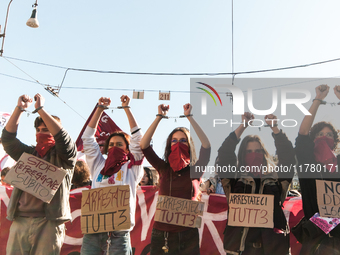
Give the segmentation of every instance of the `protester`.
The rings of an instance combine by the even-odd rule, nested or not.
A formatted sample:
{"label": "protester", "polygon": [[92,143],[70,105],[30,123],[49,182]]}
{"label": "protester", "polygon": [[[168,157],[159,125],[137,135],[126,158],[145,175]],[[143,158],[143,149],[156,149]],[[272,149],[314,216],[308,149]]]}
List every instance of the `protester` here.
{"label": "protester", "polygon": [[[298,135],[296,139],[296,153],[298,161],[298,173],[300,185],[303,204],[304,218],[291,230],[302,246],[300,254],[340,254],[340,227],[336,226],[328,235],[310,220],[319,210],[317,200],[317,195],[316,180],[326,180],[340,182],[339,173],[337,169],[340,162],[340,157],[335,155],[335,151],[339,142],[339,131],[330,123],[322,121],[312,125],[318,109],[320,105],[326,103],[324,100],[329,92],[329,85],[321,85],[315,88],[316,96],[309,110],[311,115],[305,115],[300,127]],[[340,86],[334,86],[334,92],[338,99],[340,99]]]}
{"label": "protester", "polygon": [[[274,171],[265,173],[264,168],[272,164],[269,154],[265,148],[259,136],[255,135],[249,135],[244,138],[240,145],[237,159],[235,152],[236,147],[240,140],[241,135],[246,129],[251,121],[255,117],[250,113],[245,113],[242,117],[242,124],[233,132],[227,137],[218,151],[218,165],[223,166],[237,166],[238,173],[234,176],[222,179],[222,183],[225,193],[228,198],[230,193],[236,193],[269,194],[274,195],[274,210],[273,214],[274,224],[274,229],[267,228],[226,226],[224,233],[224,248],[228,254],[240,254],[244,255],[251,254],[289,254],[289,228],[284,214],[282,208],[287,192],[288,187],[293,177],[293,172],[286,178],[279,178],[278,174]],[[295,157],[292,145],[285,134],[277,128],[276,116],[271,114],[265,116],[265,120],[272,130],[279,161],[277,165],[290,166],[294,167],[295,161]],[[253,167],[257,167],[258,171],[244,171],[245,167]]]}
{"label": "protester", "polygon": [[153,175],[151,169],[147,167],[144,167],[144,174],[142,179],[140,183],[138,184],[141,186],[155,185],[154,184],[153,179]]}
{"label": "protester", "polygon": [[87,255],[103,254],[109,248],[109,254],[122,254],[127,255],[132,253],[130,238],[130,232],[133,228],[135,224],[136,194],[136,188],[143,175],[143,169],[142,162],[143,156],[139,144],[142,137],[142,133],[135,120],[130,110],[129,104],[130,98],[124,94],[121,98],[122,106],[127,116],[131,130],[131,137],[126,133],[119,131],[112,133],[106,141],[104,147],[104,153],[108,154],[106,160],[102,154],[94,136],[101,116],[103,112],[111,103],[110,98],[104,97],[100,98],[98,102],[97,108],[88,125],[82,137],[86,157],[86,161],[89,165],[92,178],[92,188],[108,187],[114,185],[130,185],[130,218],[131,224],[128,229],[105,233],[85,234],[83,238],[83,242],[80,254]]}
{"label": "protester", "polygon": [[[163,160],[156,155],[150,144],[151,139],[159,123],[168,112],[169,106],[159,105],[156,118],[147,131],[141,142],[141,147],[145,156],[149,162],[158,172],[160,177],[159,190],[159,195],[163,195],[195,200],[199,193],[199,187],[200,179],[190,179],[190,166],[198,165],[203,166],[209,162],[210,154],[210,143],[207,137],[191,115],[192,106],[189,103],[184,106],[184,114],[188,119],[195,131],[202,144],[199,158],[196,163],[195,148],[189,132],[186,128],[180,127],[174,129],[168,136]],[[200,254],[198,229],[163,223],[155,221],[153,227],[151,241],[151,255],[158,255],[166,252],[170,255],[180,254],[191,255],[196,255]]]}
{"label": "protester", "polygon": [[56,193],[50,203],[46,203],[28,193],[16,188],[13,189],[7,209],[7,219],[13,221],[10,230],[6,251],[7,255],[28,254],[59,254],[65,235],[65,230],[64,223],[71,219],[69,200],[69,191],[71,184],[71,180],[76,159],[76,148],[74,143],[68,133],[64,130],[58,117],[52,116],[45,110],[44,105],[45,99],[39,94],[34,95],[35,105],[35,110],[40,116],[35,119],[34,126],[36,130],[36,136],[37,146],[30,146],[26,145],[16,138],[18,125],[22,113],[32,104],[33,100],[27,95],[20,96],[16,107],[2,132],[2,142],[5,150],[14,160],[18,161],[21,155],[25,152],[38,157],[60,168],[66,169],[66,175]]}
{"label": "protester", "polygon": [[92,182],[90,178],[90,170],[86,162],[82,160],[78,160],[76,163],[74,170],[74,174],[72,180],[72,184],[71,189],[74,189],[86,186],[91,186]]}
{"label": "protester", "polygon": [[2,169],[1,174],[1,184],[4,186],[11,187],[13,186],[9,184],[4,181],[6,174],[9,172],[10,168],[8,167],[4,167],[6,168]]}

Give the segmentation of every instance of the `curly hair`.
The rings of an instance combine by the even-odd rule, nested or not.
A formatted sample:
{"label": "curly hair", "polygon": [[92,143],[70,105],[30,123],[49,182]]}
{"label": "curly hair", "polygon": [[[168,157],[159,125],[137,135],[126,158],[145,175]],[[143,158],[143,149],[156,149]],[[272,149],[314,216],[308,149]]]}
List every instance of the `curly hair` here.
{"label": "curly hair", "polygon": [[317,134],[324,128],[327,127],[332,131],[334,139],[334,148],[331,148],[334,150],[337,146],[340,140],[339,139],[339,130],[338,130],[329,122],[322,121],[313,125],[309,133],[310,137],[314,142],[314,138],[315,140]]}
{"label": "curly hair", "polygon": [[7,172],[8,173],[10,169],[9,167],[4,167],[6,168],[3,168],[1,172],[1,176],[6,176]]}
{"label": "curly hair", "polygon": [[83,160],[78,160],[76,163],[72,180],[72,184],[77,187],[82,187],[85,183],[85,187],[90,179],[90,170],[86,162],[82,161]]}

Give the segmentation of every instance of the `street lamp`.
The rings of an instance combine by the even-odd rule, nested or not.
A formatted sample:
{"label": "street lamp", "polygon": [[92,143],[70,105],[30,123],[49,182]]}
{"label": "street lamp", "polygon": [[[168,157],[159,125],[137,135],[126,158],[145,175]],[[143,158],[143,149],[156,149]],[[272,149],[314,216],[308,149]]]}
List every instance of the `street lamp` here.
{"label": "street lamp", "polygon": [[[37,19],[37,7],[38,5],[37,0],[36,1],[33,5],[32,4],[33,9],[31,17],[29,18],[27,22],[26,21],[27,26],[34,28],[39,27],[39,23]],[[10,6],[13,0],[10,0],[9,4],[8,5],[6,16],[4,30],[2,34],[1,31],[1,24],[0,27],[0,38],[2,38],[2,44],[0,52],[0,56],[4,55],[3,54],[4,43],[6,32],[8,18]]]}
{"label": "street lamp", "polygon": [[31,17],[30,17],[26,23],[26,25],[30,27],[35,28],[39,27],[39,23],[37,19],[37,9],[38,3],[37,5],[37,0],[36,0],[35,4],[32,5],[33,9]]}
{"label": "street lamp", "polygon": [[6,17],[4,29],[4,31],[1,35],[1,24],[0,27],[0,39],[2,36],[2,44],[0,52],[0,56],[2,56],[3,52],[4,42],[5,36],[7,25],[7,23],[9,11],[10,6],[13,0],[10,0],[9,4],[8,5]]}

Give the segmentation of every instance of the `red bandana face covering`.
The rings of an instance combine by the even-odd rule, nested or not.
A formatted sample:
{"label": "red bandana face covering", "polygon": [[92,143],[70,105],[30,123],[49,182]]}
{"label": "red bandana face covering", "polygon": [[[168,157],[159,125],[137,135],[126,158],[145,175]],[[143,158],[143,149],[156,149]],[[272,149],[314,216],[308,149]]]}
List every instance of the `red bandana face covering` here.
{"label": "red bandana face covering", "polygon": [[55,141],[53,136],[50,134],[45,134],[39,133],[37,134],[36,135],[36,140],[37,144],[35,149],[41,157],[44,157],[49,150],[55,145]]}
{"label": "red bandana face covering", "polygon": [[314,153],[315,159],[317,162],[326,165],[326,167],[330,172],[334,172],[336,169],[337,163],[337,159],[333,153],[332,149],[334,146],[334,140],[328,137],[324,136],[315,139],[314,143],[315,143],[314,149]]}
{"label": "red bandana face covering", "polygon": [[143,161],[144,157],[140,160],[135,161],[133,154],[130,153],[132,152],[125,152],[124,150],[117,147],[112,147],[108,152],[108,156],[105,163],[104,167],[101,171],[102,176],[103,175],[109,176],[111,177],[107,180],[109,184],[115,184],[114,174],[118,172],[124,164],[130,160],[130,162],[128,165],[128,169],[135,165],[141,165]]}
{"label": "red bandana face covering", "polygon": [[177,143],[171,146],[171,152],[168,158],[168,160],[173,171],[179,171],[184,168],[190,164],[190,157],[189,148],[187,145],[180,142],[177,142]]}
{"label": "red bandana face covering", "polygon": [[113,147],[109,149],[107,159],[106,159],[104,168],[100,171],[102,175],[111,176],[118,172],[121,168],[128,160],[128,153],[127,153],[122,149],[117,147]]}
{"label": "red bandana face covering", "polygon": [[252,170],[251,172],[254,176],[255,177],[260,177],[262,173],[262,168],[264,155],[262,153],[254,152],[250,152],[252,153],[247,153],[245,157],[245,161],[246,165],[250,167],[254,166],[254,169],[250,169]]}

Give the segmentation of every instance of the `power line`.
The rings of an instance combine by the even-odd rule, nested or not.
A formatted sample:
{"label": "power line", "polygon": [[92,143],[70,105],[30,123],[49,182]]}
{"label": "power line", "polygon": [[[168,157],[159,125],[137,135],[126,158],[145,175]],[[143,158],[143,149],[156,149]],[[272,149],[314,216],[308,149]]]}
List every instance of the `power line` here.
{"label": "power line", "polygon": [[104,70],[86,69],[66,67],[44,63],[16,58],[6,56],[7,59],[11,59],[19,61],[25,62],[57,68],[66,70],[66,72],[70,70],[73,71],[91,72],[102,73],[122,74],[131,75],[144,75],[167,76],[199,76],[203,75],[208,76],[234,75],[246,74],[259,73],[277,71],[292,69],[307,67],[317,65],[333,62],[339,61],[340,58],[338,58],[322,61],[299,65],[267,69],[253,70],[249,71],[231,72],[210,72],[190,73],[156,72],[140,72],[126,71]]}
{"label": "power line", "polygon": [[[30,82],[37,83],[43,87],[46,90],[50,93],[55,96],[67,106],[78,115],[85,120],[87,120],[74,109],[63,100],[60,97],[51,87],[51,86],[43,84],[41,84],[38,80],[34,78],[26,72],[10,61],[5,57],[2,56],[3,58],[14,66],[22,72],[31,78],[33,81],[26,80]],[[7,75],[8,76],[10,77],[11,76]],[[21,79],[23,80],[24,80],[26,79]],[[16,76],[15,78],[17,78]],[[20,79],[22,78],[18,78]]]}
{"label": "power line", "polygon": [[29,77],[34,81],[40,85],[44,87],[44,85],[42,84],[37,80],[30,75],[26,72],[20,68],[12,62],[5,57],[2,56],[3,58],[18,69]]}
{"label": "power line", "polygon": [[2,73],[0,73],[0,75],[6,76],[12,78],[24,81],[33,83],[37,83],[34,81],[30,81],[32,80],[25,79],[18,77],[6,74]]}
{"label": "power line", "polygon": [[[290,83],[277,85],[266,87],[252,89],[252,91],[257,91],[269,89],[295,85],[310,82],[320,81],[335,78],[339,78],[338,74],[337,76],[321,78],[308,80],[307,81],[297,82]],[[132,89],[126,88],[128,89],[120,88],[115,88],[95,87],[77,87],[67,86],[63,88],[65,89],[69,89],[90,90],[98,90],[119,91],[137,91],[136,89]],[[2,73],[0,73],[0,75],[6,76],[12,78],[25,81],[27,82],[36,83],[33,81],[14,76]],[[174,91],[176,90],[166,90],[172,93],[205,93],[199,91],[195,92],[191,91],[180,90]],[[162,91],[164,90],[154,89],[143,89],[144,92],[157,92]],[[49,87],[56,88],[56,86],[55,86],[51,86]],[[247,92],[247,90],[243,90],[242,92]]]}
{"label": "power line", "polygon": [[[308,67],[328,63],[335,62],[340,60],[340,58],[338,58],[322,61],[299,65],[283,67],[268,69],[257,70],[237,72],[232,72],[230,73],[226,72],[208,73],[210,72],[204,73],[176,73],[154,72],[142,72],[120,71],[113,71],[89,69],[73,68],[60,66],[49,64],[28,60],[10,57],[6,57],[7,59],[11,59],[19,61],[42,65],[62,69],[66,69],[60,86],[57,87],[59,92],[65,80],[68,71],[92,72],[98,73],[113,74],[137,75],[165,76],[213,76],[232,75],[233,80],[236,75],[261,73],[277,71],[287,70]],[[261,88],[264,89],[266,88]]]}

